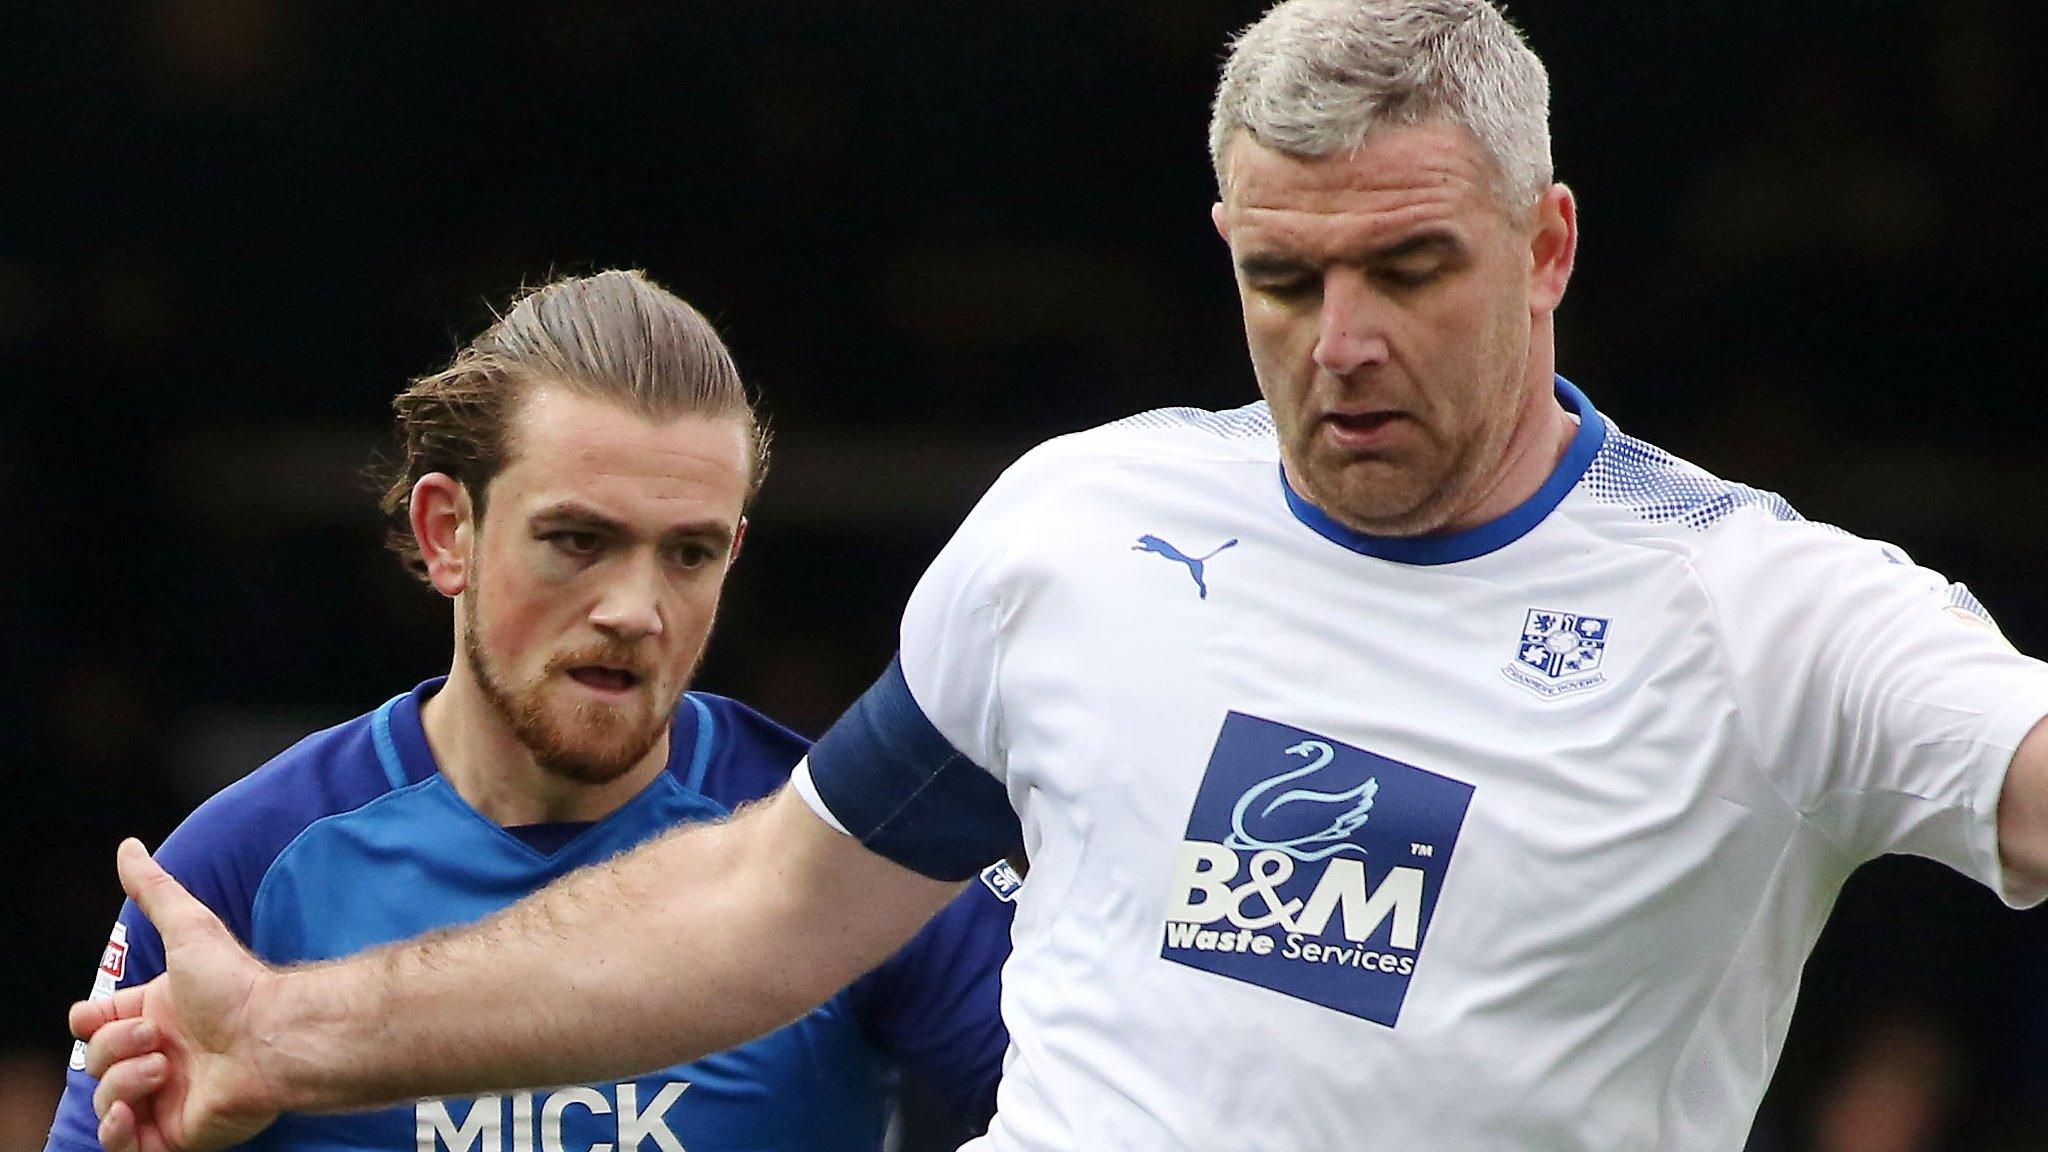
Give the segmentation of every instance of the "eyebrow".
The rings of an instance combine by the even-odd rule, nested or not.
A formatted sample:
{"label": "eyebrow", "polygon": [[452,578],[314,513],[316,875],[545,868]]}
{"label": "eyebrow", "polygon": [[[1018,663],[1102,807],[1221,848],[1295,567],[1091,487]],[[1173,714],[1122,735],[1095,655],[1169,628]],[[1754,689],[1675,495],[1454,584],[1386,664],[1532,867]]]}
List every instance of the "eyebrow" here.
{"label": "eyebrow", "polygon": [[[1367,251],[1359,262],[1367,264],[1386,263],[1421,253],[1439,252],[1448,255],[1456,255],[1466,251],[1464,241],[1452,232],[1441,230],[1426,230]],[[1283,276],[1318,270],[1319,266],[1311,262],[1280,254],[1254,252],[1238,262],[1239,269],[1247,277]]]}
{"label": "eyebrow", "polygon": [[[578,502],[569,500],[555,503],[537,510],[528,517],[529,524],[552,522],[577,524],[617,536],[631,536],[635,534],[629,525]],[[708,519],[702,521],[673,525],[661,534],[662,541],[668,543],[709,538],[721,546],[728,545],[732,537],[732,527],[718,520]]]}
{"label": "eyebrow", "polygon": [[1367,262],[1375,263],[1396,260],[1419,253],[1438,251],[1448,254],[1456,254],[1464,251],[1466,245],[1459,237],[1449,231],[1432,230],[1422,232],[1373,250],[1367,254]]}

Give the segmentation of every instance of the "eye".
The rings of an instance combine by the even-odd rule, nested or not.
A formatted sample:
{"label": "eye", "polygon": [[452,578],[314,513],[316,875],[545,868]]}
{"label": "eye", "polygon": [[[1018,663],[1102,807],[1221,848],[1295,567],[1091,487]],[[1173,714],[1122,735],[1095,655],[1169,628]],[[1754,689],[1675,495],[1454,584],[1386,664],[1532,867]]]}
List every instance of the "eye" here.
{"label": "eye", "polygon": [[1320,292],[1321,282],[1319,277],[1308,275],[1258,279],[1252,282],[1251,287],[1261,294],[1277,300],[1292,301],[1309,298]]}
{"label": "eye", "polygon": [[596,532],[574,530],[558,530],[542,534],[540,538],[562,554],[575,558],[584,559],[595,557],[602,549],[603,541]]}
{"label": "eye", "polygon": [[1424,287],[1440,278],[1443,272],[1443,265],[1433,263],[1387,266],[1374,271],[1375,278],[1392,287],[1407,289]]}
{"label": "eye", "polygon": [[702,543],[684,543],[671,548],[669,552],[671,562],[685,569],[696,569],[704,567],[716,561],[719,553],[714,549]]}

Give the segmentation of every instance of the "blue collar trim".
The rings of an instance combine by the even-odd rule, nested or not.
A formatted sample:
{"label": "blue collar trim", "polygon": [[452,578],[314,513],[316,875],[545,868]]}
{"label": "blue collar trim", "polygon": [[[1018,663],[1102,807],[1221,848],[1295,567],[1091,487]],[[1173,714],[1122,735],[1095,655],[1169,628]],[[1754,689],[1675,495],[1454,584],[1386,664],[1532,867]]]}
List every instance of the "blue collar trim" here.
{"label": "blue collar trim", "polygon": [[1375,536],[1345,527],[1293,490],[1280,469],[1281,486],[1289,509],[1301,523],[1327,539],[1354,552],[1398,563],[1425,566],[1448,564],[1476,558],[1503,548],[1526,534],[1551,513],[1578,482],[1606,441],[1608,425],[1586,396],[1562,376],[1556,376],[1555,393],[1561,404],[1579,418],[1579,429],[1566,453],[1541,487],[1519,506],[1490,522],[1457,532],[1411,537]]}
{"label": "blue collar trim", "polygon": [[412,691],[397,698],[388,705],[380,737],[389,739],[391,752],[398,762],[404,785],[416,784],[438,774],[438,766],[425,735],[421,715],[421,706],[443,686],[447,677],[435,677],[419,684]]}

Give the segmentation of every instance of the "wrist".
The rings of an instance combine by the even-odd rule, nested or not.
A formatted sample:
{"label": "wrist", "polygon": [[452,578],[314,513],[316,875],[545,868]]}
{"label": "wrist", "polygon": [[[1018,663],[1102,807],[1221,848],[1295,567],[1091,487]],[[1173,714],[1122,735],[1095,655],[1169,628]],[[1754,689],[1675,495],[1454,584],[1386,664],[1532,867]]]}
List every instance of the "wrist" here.
{"label": "wrist", "polygon": [[256,1046],[253,1069],[258,1081],[253,1087],[267,1112],[338,1110],[360,1102],[349,1096],[342,1072],[346,1067],[342,1058],[349,1049],[351,1027],[362,1022],[341,1009],[330,976],[332,965],[322,965],[291,969],[266,969],[252,987],[249,1002],[250,1031]]}

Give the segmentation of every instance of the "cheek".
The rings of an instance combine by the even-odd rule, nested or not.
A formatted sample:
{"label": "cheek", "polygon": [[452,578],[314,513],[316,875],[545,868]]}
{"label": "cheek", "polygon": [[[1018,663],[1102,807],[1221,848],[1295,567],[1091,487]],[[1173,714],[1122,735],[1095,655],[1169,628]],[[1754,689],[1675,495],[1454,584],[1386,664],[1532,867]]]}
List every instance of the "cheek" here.
{"label": "cheek", "polygon": [[1313,374],[1313,355],[1318,335],[1318,322],[1314,314],[1268,304],[1255,304],[1246,311],[1247,345],[1251,360],[1258,371],[1261,384],[1270,391],[1273,387]]}
{"label": "cheek", "polygon": [[[478,621],[484,646],[498,660],[515,664],[524,663],[531,651],[544,645],[553,624],[552,616],[564,598],[556,588],[553,595],[540,594],[551,590],[522,578],[494,579],[480,589]],[[502,566],[493,576],[507,575]]]}
{"label": "cheek", "polygon": [[1428,326],[1446,362],[1462,365],[1460,375],[1471,377],[1478,390],[1491,391],[1498,375],[1509,368],[1510,353],[1526,339],[1527,313],[1519,309],[1519,302],[1505,299],[1496,286],[1475,282],[1436,301]]}
{"label": "cheek", "polygon": [[1270,346],[1276,342],[1281,326],[1274,310],[1262,301],[1248,298],[1244,302],[1243,320],[1245,333],[1249,349],[1256,360],[1265,355]]}

